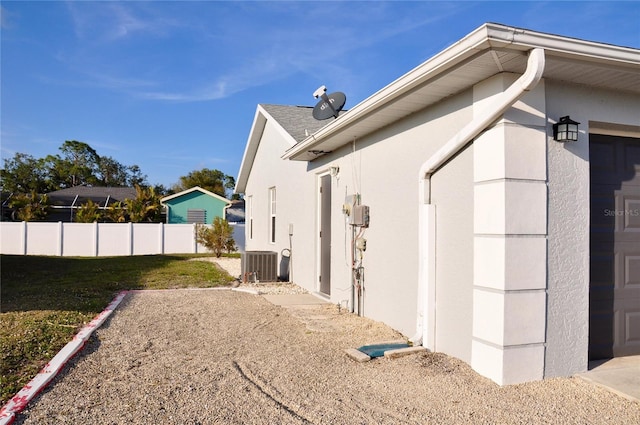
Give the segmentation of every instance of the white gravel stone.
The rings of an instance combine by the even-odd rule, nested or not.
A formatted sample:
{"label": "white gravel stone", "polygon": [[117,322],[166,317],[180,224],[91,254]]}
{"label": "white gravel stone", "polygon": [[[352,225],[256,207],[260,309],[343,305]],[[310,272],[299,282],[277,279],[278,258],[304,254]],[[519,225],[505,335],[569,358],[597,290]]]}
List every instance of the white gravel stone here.
{"label": "white gravel stone", "polygon": [[236,258],[222,257],[218,258],[212,257],[201,257],[193,259],[195,260],[213,262],[223,269],[231,276],[237,279],[236,285],[240,288],[244,288],[256,291],[261,294],[300,294],[307,293],[307,291],[294,283],[288,282],[271,282],[249,283],[241,282],[241,258]]}
{"label": "white gravel stone", "polygon": [[16,419],[16,424],[455,424],[640,424],[640,406],[577,378],[557,378],[533,383],[501,387],[478,375],[463,362],[439,353],[422,353],[389,361],[383,358],[359,364],[346,356],[344,350],[379,341],[403,339],[402,335],[377,322],[356,316],[329,304],[300,308],[275,306],[260,296],[234,291],[188,290],[132,291],[104,326],[96,331],[81,354],[70,361],[60,375]]}

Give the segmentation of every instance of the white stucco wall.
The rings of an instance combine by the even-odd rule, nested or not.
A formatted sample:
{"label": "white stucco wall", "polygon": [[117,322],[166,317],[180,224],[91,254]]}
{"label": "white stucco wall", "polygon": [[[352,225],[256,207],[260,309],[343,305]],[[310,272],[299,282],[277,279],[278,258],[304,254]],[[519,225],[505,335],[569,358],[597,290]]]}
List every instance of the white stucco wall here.
{"label": "white stucco wall", "polygon": [[[525,93],[504,113],[503,117],[479,136],[474,143],[474,279],[472,365],[475,370],[502,385],[539,379],[543,378],[546,311],[546,250],[547,216],[545,83],[541,80],[533,89]],[[502,73],[482,82],[474,88],[475,110],[482,110],[493,96],[499,96],[518,79],[517,75]]]}
{"label": "white stucco wall", "polygon": [[431,176],[431,202],[436,208],[436,314],[435,350],[450,354],[468,363],[471,363],[471,351],[473,316],[473,274],[474,234],[473,224],[474,206],[473,161],[473,145],[470,145]]}
{"label": "white stucco wall", "polygon": [[[362,204],[370,206],[371,224],[363,235],[367,242],[367,248],[364,254],[365,280],[364,315],[387,324],[409,337],[416,331],[417,309],[418,247],[418,171],[423,162],[451,137],[456,130],[456,122],[470,120],[471,94],[467,93],[450,98],[430,109],[412,115],[373,135],[355,140],[355,147],[351,144],[309,163],[279,159],[289,146],[274,123],[267,122],[246,187],[245,196],[252,198],[254,227],[253,238],[249,238],[250,218],[247,210],[247,228],[246,250],[266,250],[279,252],[288,246],[288,224],[293,223],[293,281],[309,291],[318,291],[318,196],[318,178],[332,167],[339,167],[340,173],[332,179],[332,241],[331,302],[344,304],[351,299],[350,245],[351,241],[351,229],[342,210],[346,195],[360,193]],[[277,232],[275,245],[268,242],[268,187],[277,187]]]}
{"label": "white stucco wall", "polygon": [[[245,251],[274,251],[278,253],[278,266],[282,258],[281,253],[283,249],[292,249],[293,281],[309,291],[316,291],[314,263],[315,251],[314,239],[315,229],[315,201],[314,192],[309,187],[309,182],[313,180],[306,172],[306,162],[282,161],[281,156],[291,145],[285,140],[281,130],[272,121],[267,121],[246,188],[245,199],[251,198],[252,217],[246,211],[245,238]],[[276,243],[270,243],[269,226],[269,190],[272,186],[276,188]],[[289,233],[289,224],[293,224],[293,233],[290,246]],[[251,228],[250,221],[253,217],[253,237],[250,237]]]}
{"label": "white stucco wall", "polygon": [[332,300],[336,302],[347,299],[349,295],[350,274],[348,252],[349,236],[344,233],[350,231],[340,210],[346,194],[360,192],[362,204],[370,206],[371,225],[363,234],[368,243],[364,258],[365,274],[364,315],[387,324],[409,337],[416,331],[417,308],[418,252],[418,172],[423,162],[454,134],[456,121],[469,119],[471,94],[467,93],[452,98],[434,107],[411,116],[373,135],[356,140],[355,154],[352,146],[347,146],[329,155],[321,161],[310,163],[311,171],[315,173],[329,166],[340,166],[340,174],[334,181],[333,193],[334,197],[332,264]]}
{"label": "white stucco wall", "polygon": [[[640,108],[640,99],[633,94],[609,92],[588,87],[548,81],[546,87],[548,125],[548,173],[549,177],[548,234],[548,305],[545,366],[545,377],[565,376],[586,370],[588,365],[589,261],[589,123],[595,121],[614,124],[639,126]],[[552,140],[551,122],[556,122],[558,118],[569,114],[572,119],[581,123],[579,141],[570,143],[559,143]]]}
{"label": "white stucco wall", "polygon": [[[437,232],[436,349],[471,362],[475,369],[499,383],[514,383],[543,377],[564,376],[586,370],[588,339],[589,241],[589,187],[588,134],[590,121],[638,126],[640,100],[631,94],[605,92],[570,84],[544,80],[533,91],[525,95],[468,148],[432,176],[432,203],[436,206]],[[389,325],[410,337],[416,329],[416,305],[418,274],[418,171],[421,165],[464,124],[472,120],[474,110],[482,107],[518,77],[504,74],[477,85],[474,90],[453,97],[311,162],[283,161],[280,156],[290,147],[274,124],[267,123],[245,193],[253,200],[254,236],[246,240],[246,249],[278,251],[289,247],[288,226],[293,223],[293,281],[311,291],[318,291],[318,177],[339,166],[339,174],[332,178],[332,243],[331,302],[343,304],[350,299],[350,229],[341,210],[346,195],[360,193],[362,203],[370,207],[371,225],[363,234],[368,246],[364,256],[365,278],[364,315]],[[551,139],[551,124],[565,114],[582,123],[579,142],[568,144],[557,143]],[[277,187],[277,232],[275,245],[268,242],[268,187]]]}

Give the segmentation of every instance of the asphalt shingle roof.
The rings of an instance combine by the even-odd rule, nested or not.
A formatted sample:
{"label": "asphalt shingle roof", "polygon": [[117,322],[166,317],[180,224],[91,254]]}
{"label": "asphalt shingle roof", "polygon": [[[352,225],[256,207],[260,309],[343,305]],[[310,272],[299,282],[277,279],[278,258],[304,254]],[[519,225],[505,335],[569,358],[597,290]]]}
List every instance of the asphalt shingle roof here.
{"label": "asphalt shingle roof", "polygon": [[332,119],[329,119],[320,121],[315,119],[312,115],[313,107],[307,106],[273,105],[274,104],[260,104],[295,140],[297,144],[332,121]]}

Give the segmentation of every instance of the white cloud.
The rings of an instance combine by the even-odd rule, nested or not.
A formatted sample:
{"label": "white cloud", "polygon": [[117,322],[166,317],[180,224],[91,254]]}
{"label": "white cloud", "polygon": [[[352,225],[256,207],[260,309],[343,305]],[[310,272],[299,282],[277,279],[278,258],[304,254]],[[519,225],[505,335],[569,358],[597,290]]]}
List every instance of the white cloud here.
{"label": "white cloud", "polygon": [[[133,97],[151,100],[178,102],[197,102],[223,99],[248,89],[269,84],[298,73],[312,75],[325,80],[327,75],[338,76],[341,82],[357,82],[359,77],[352,68],[352,59],[368,48],[387,39],[439,20],[457,11],[458,7],[413,4],[413,13],[403,15],[394,5],[375,2],[352,3],[260,2],[242,3],[196,2],[177,8],[135,3],[105,3],[88,7],[72,1],[68,6],[80,42],[109,44],[118,41],[154,40],[155,45],[164,42],[171,45],[166,52],[137,50],[120,63],[114,61],[101,67],[99,58],[83,72],[91,76],[85,83],[126,92]],[[175,65],[184,61],[184,68]],[[416,7],[425,13],[415,13]]]}
{"label": "white cloud", "polygon": [[163,35],[173,27],[178,26],[177,22],[172,17],[158,16],[153,8],[147,7],[143,4],[107,1],[103,2],[87,2],[67,1],[67,6],[72,22],[76,36],[81,40],[103,43],[112,42],[142,34]]}

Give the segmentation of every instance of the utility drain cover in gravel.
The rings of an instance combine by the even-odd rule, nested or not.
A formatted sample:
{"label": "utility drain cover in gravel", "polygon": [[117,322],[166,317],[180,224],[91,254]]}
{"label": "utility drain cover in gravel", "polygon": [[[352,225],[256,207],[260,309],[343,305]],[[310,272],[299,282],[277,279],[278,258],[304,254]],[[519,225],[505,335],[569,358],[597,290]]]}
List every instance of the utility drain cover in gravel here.
{"label": "utility drain cover in gravel", "polygon": [[392,343],[388,344],[376,344],[363,346],[357,349],[372,358],[380,357],[384,356],[385,351],[398,349],[405,348],[409,347],[409,345],[405,343]]}

